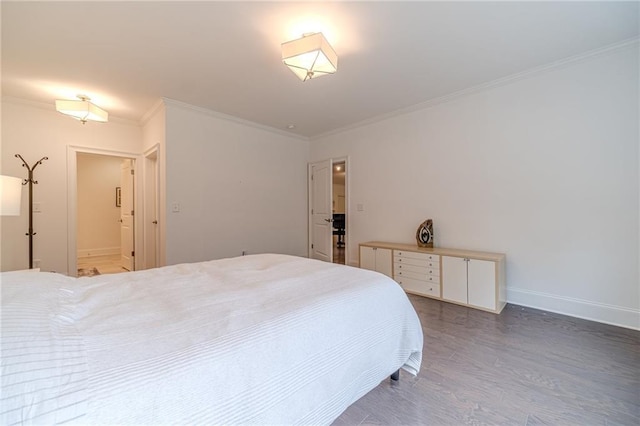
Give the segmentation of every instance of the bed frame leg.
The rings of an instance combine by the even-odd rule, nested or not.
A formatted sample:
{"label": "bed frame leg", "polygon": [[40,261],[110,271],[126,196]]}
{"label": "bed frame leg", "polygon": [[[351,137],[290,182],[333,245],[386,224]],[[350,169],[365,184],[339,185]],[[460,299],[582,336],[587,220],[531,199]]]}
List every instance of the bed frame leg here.
{"label": "bed frame leg", "polygon": [[399,381],[400,375],[400,370],[396,370],[390,377],[391,380],[394,381]]}

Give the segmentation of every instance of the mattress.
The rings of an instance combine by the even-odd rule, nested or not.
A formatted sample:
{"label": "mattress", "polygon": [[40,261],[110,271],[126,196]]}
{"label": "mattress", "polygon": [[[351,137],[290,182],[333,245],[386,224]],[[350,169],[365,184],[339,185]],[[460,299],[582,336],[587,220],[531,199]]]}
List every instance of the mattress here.
{"label": "mattress", "polygon": [[0,274],[2,297],[2,401],[0,423],[5,424],[329,424],[349,406],[399,368],[416,375],[421,365],[423,339],[420,321],[400,285],[376,272],[286,255],[266,254],[171,266],[129,273],[78,278],[43,272],[10,272]]}

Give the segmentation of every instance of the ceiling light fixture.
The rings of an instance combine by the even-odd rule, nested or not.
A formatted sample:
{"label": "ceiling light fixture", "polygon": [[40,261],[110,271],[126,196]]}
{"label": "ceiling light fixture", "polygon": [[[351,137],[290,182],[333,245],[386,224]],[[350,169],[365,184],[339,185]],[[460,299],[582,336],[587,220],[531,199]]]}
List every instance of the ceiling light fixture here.
{"label": "ceiling light fixture", "polygon": [[80,100],[56,100],[56,110],[64,114],[79,120],[84,124],[88,121],[107,122],[108,120],[108,112],[98,107],[94,104],[90,102],[90,98],[84,95],[76,95]]}
{"label": "ceiling light fixture", "polygon": [[322,33],[305,33],[302,38],[282,43],[282,61],[303,81],[321,76],[335,73],[337,69],[337,55]]}

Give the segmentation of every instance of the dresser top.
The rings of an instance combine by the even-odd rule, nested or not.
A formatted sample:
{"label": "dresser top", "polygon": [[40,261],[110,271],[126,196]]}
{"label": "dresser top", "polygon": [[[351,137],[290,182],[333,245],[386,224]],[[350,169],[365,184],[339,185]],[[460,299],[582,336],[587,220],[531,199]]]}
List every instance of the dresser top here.
{"label": "dresser top", "polygon": [[415,244],[408,244],[387,242],[375,241],[369,241],[371,242],[360,243],[360,246],[384,248],[395,250],[402,250],[415,252],[430,253],[438,255],[461,257],[467,257],[480,260],[499,261],[503,261],[505,258],[505,254],[488,252],[436,247],[432,248],[420,247]]}

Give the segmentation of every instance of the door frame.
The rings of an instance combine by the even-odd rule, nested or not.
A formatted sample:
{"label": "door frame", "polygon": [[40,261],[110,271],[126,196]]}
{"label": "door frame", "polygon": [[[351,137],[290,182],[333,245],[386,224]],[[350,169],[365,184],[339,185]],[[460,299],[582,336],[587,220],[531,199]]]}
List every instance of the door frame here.
{"label": "door frame", "polygon": [[[332,171],[335,163],[341,162],[345,162],[345,211],[346,219],[345,224],[346,228],[345,233],[345,265],[350,265],[350,250],[351,220],[350,197],[350,177],[351,173],[350,156],[344,156],[342,157],[330,158]],[[322,160],[318,160],[308,163],[308,173],[307,177],[308,183],[308,245],[307,243],[308,250],[307,257],[312,258],[311,247],[311,242],[313,241],[312,230],[313,227],[311,211],[313,205],[312,192],[311,169],[311,165],[328,159],[324,159]],[[331,175],[331,184],[333,187],[333,172]]]}
{"label": "door frame", "polygon": [[[67,148],[67,259],[68,275],[73,277],[77,276],[77,154],[82,153],[102,155],[115,157],[128,158],[134,160],[134,169],[139,169],[142,163],[143,156],[137,153],[107,150],[87,147],[68,145]],[[140,262],[136,259],[141,259],[144,255],[143,232],[143,200],[144,190],[142,187],[142,179],[139,179],[139,172],[134,173],[134,208],[134,249],[136,254],[134,257],[134,270],[138,269]]]}
{"label": "door frame", "polygon": [[[161,246],[160,241],[164,219],[161,218],[160,197],[160,145],[156,144],[144,152],[143,177],[144,197],[144,223],[143,227],[144,243],[145,248],[144,253],[144,269],[148,269],[150,257],[154,255],[154,261],[155,267],[161,267]],[[148,237],[152,232],[154,235],[155,248],[150,246]],[[153,220],[157,220],[158,224],[152,224]]]}

